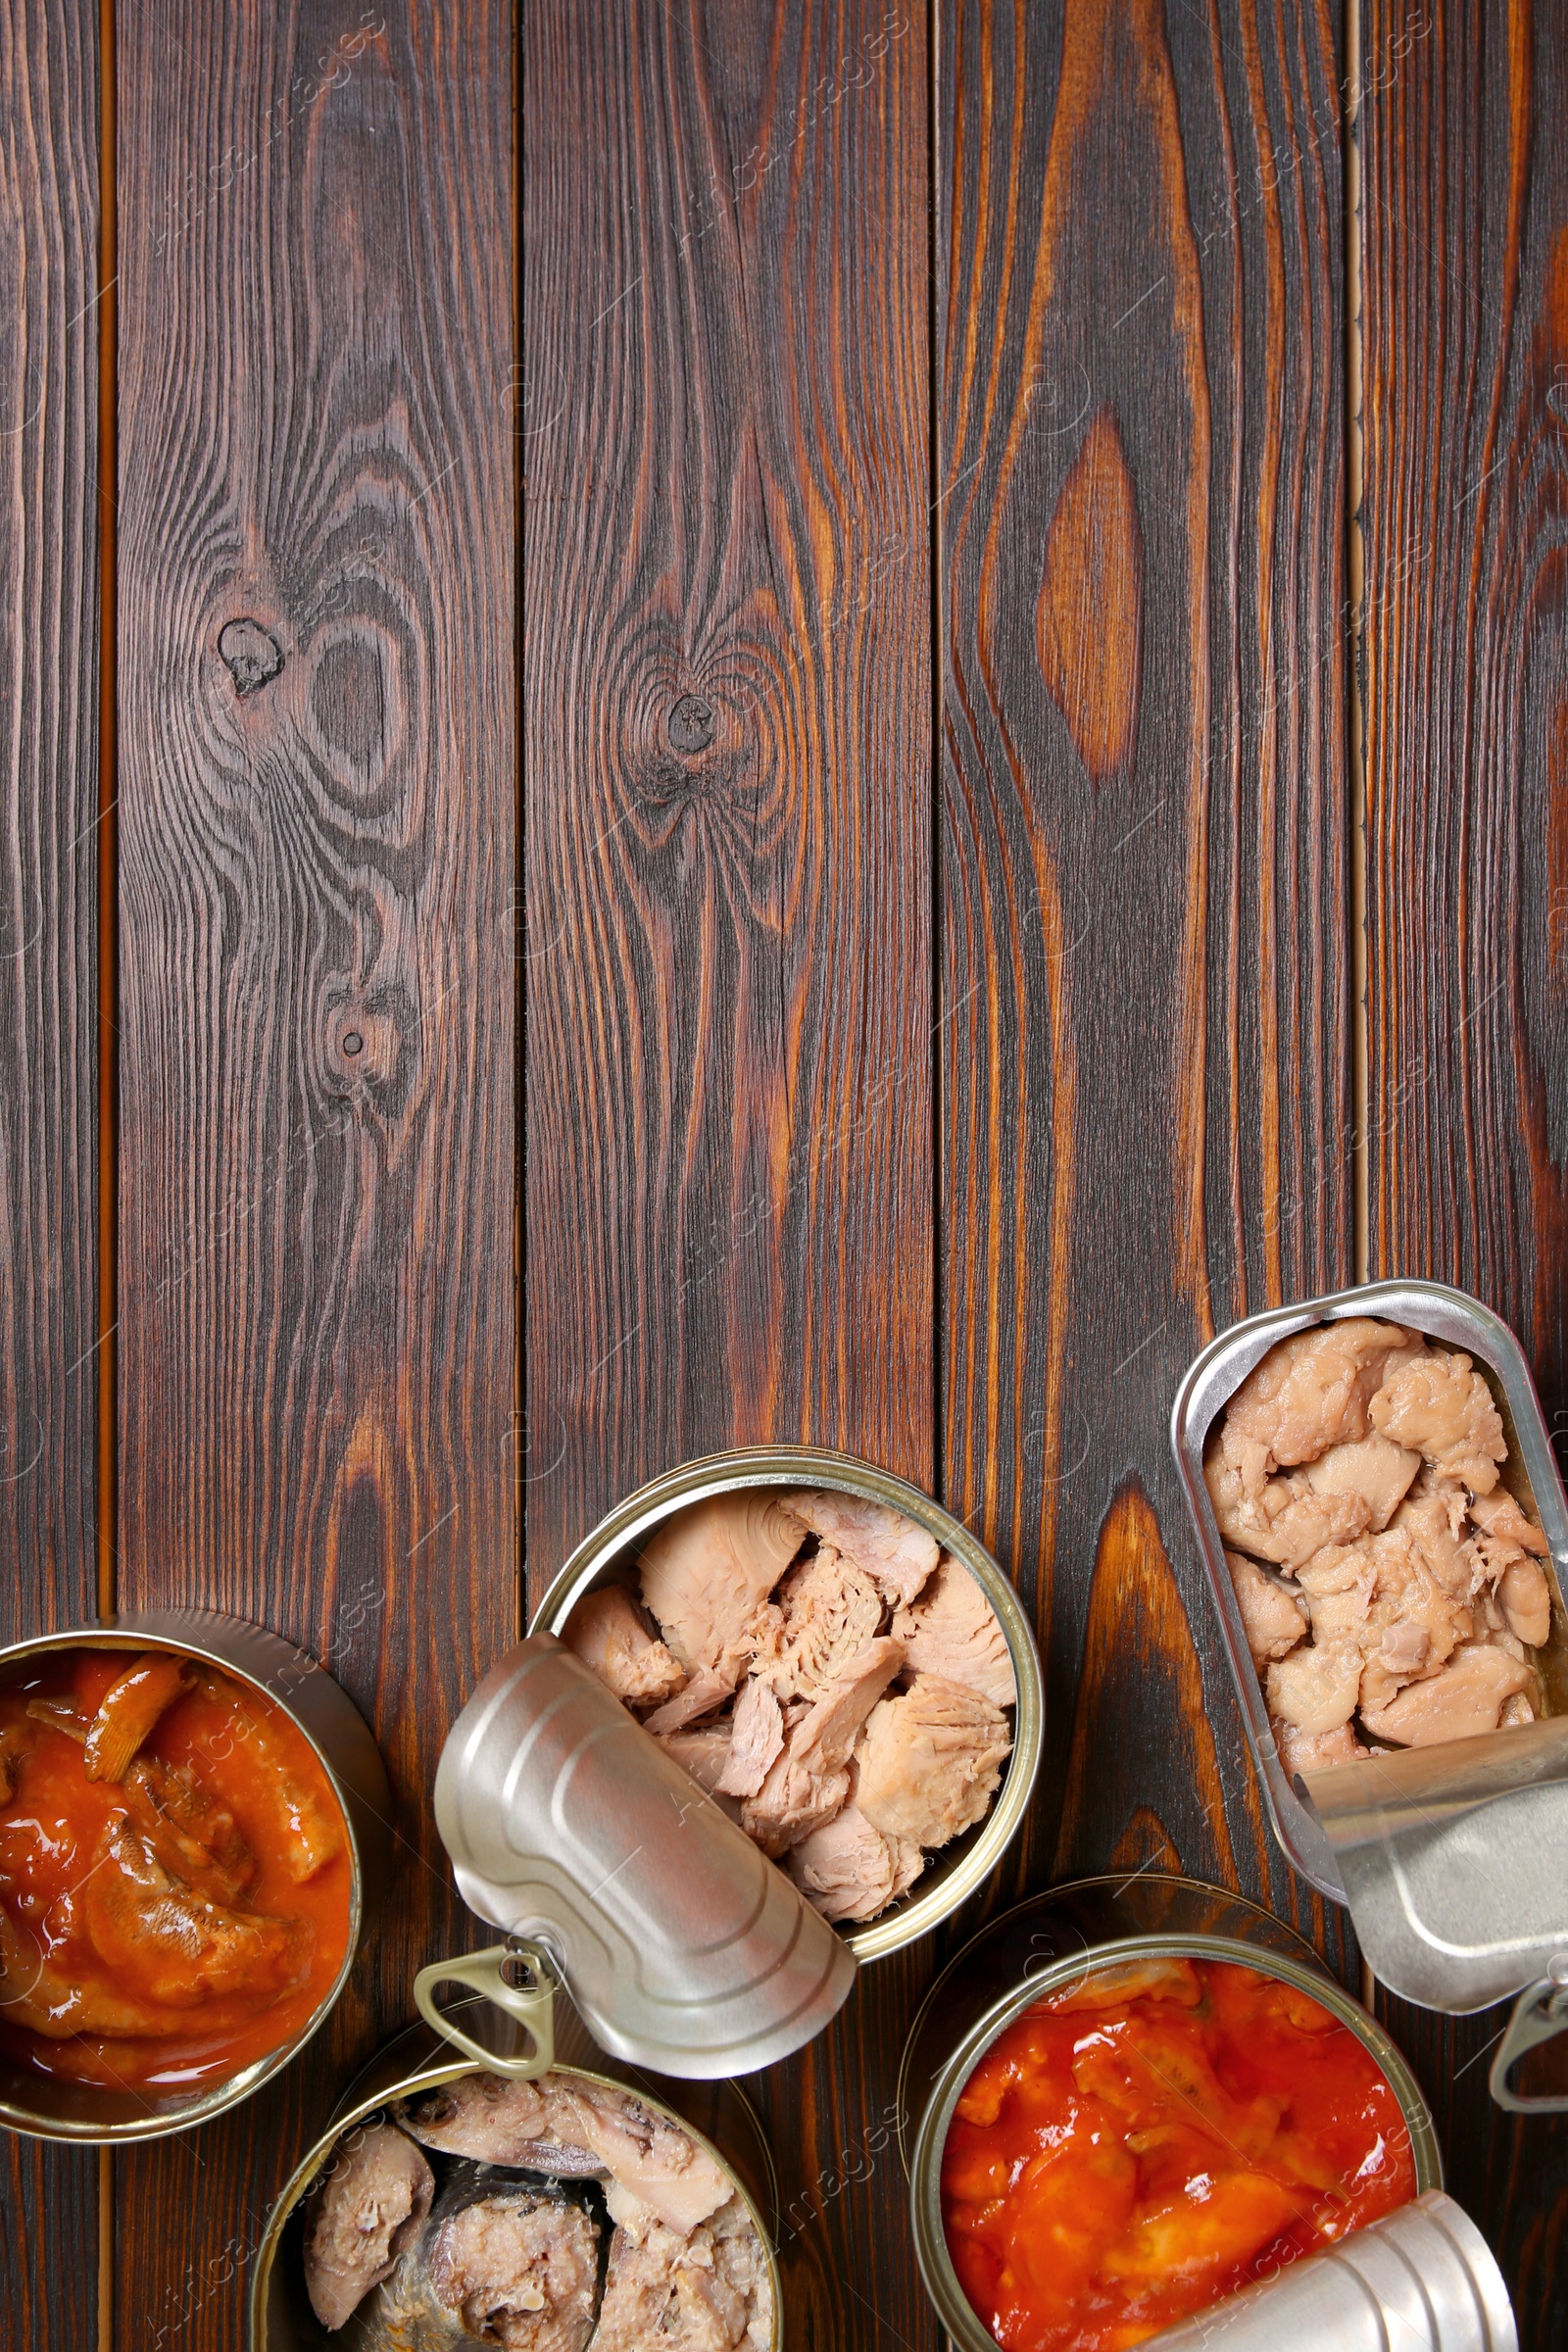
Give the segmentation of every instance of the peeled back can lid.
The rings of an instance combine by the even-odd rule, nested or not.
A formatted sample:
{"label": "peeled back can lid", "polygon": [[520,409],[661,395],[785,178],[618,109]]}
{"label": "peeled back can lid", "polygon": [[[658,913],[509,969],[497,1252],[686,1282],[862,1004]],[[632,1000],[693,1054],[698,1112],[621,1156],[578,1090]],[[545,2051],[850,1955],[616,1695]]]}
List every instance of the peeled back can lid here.
{"label": "peeled back can lid", "polygon": [[518,1643],[488,1675],[454,1725],[441,1755],[434,1789],[435,1817],[465,1901],[482,1918],[548,1953],[592,2033],[612,2054],[674,2077],[707,2080],[760,2070],[794,2052],[823,2029],[846,2000],[857,1969],[849,1946],[741,1830],[556,1637],[538,1634]]}
{"label": "peeled back can lid", "polygon": [[1517,2352],[1517,2332],[1504,2282],[1487,2243],[1461,2207],[1441,2191],[1433,2191],[1288,2269],[1270,2283],[1254,2285],[1150,2339],[1148,2352]]}

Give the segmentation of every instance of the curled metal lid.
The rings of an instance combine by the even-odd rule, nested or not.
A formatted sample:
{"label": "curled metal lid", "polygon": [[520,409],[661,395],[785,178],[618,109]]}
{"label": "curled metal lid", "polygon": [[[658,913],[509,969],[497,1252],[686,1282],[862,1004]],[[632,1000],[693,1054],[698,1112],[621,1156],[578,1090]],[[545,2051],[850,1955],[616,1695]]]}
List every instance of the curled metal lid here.
{"label": "curled metal lid", "polygon": [[1504,2281],[1487,2243],[1460,2206],[1441,2191],[1429,2191],[1412,2203],[1286,2269],[1271,2282],[1252,2286],[1150,2339],[1150,2352],[1517,2352],[1517,2332]]}
{"label": "curled metal lid", "polygon": [[453,1727],[437,1769],[435,1816],[465,1900],[479,1916],[549,1953],[591,2032],[612,2053],[674,2077],[711,2079],[769,2066],[811,2039],[844,2004],[857,1967],[847,1944],[742,1831],[558,1640],[537,1634],[511,1650],[481,1685]]}
{"label": "curled metal lid", "polygon": [[1474,2012],[1545,1978],[1568,1951],[1568,1882],[1561,1865],[1568,1852],[1568,1719],[1560,1718],[1437,1745],[1387,1752],[1302,1776],[1299,1783],[1333,1848],[1363,1952],[1381,1983],[1422,2006],[1460,2014]]}

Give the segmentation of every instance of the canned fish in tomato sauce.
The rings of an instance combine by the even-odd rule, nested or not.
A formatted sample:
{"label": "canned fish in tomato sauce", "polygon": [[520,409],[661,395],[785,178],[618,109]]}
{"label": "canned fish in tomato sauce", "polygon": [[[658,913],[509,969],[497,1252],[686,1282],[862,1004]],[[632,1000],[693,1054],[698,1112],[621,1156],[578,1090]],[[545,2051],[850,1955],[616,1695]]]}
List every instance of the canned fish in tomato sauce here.
{"label": "canned fish in tomato sauce", "polygon": [[1426,2105],[1397,2049],[1287,1926],[1243,1898],[1182,1879],[1143,1877],[1084,1881],[1033,1899],[985,1931],[936,1982],[906,2045],[899,2104],[918,2262],[933,2302],[961,2352],[1026,2344],[1058,2352],[1101,2352],[1140,2342],[1393,2209],[1441,2184],[1441,2163]]}
{"label": "canned fish in tomato sauce", "polygon": [[109,2143],[182,2132],[241,2102],[293,2060],[327,2017],[346,1984],[368,1909],[383,1893],[390,1849],[391,1795],[373,1737],[346,1693],[312,1657],[264,1628],[220,1613],[193,1609],[144,1612],[36,1637],[0,1650],[0,1785],[7,1793],[0,1838],[0,2126],[40,2137]]}

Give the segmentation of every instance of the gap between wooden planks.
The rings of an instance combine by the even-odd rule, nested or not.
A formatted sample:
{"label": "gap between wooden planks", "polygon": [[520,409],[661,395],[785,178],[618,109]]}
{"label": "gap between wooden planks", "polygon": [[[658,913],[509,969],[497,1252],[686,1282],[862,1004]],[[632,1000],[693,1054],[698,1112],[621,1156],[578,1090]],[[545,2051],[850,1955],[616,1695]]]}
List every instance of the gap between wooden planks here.
{"label": "gap between wooden planks", "polygon": [[[100,0],[99,95],[99,178],[100,206],[98,339],[98,507],[100,539],[99,671],[100,680],[98,874],[98,1136],[97,1578],[99,1614],[113,1618],[117,1608],[118,1410],[117,1391],[119,1119],[118,990],[119,977],[117,650],[118,387],[118,204],[116,116],[116,0]],[[98,2150],[97,2312],[98,2352],[114,2352],[114,2154],[108,2145]]]}

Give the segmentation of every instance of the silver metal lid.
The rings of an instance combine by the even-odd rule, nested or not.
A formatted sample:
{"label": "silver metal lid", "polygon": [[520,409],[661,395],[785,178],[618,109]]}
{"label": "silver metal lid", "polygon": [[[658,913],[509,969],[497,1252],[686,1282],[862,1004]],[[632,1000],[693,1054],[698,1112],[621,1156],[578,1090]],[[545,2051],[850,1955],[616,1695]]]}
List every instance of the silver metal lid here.
{"label": "silver metal lid", "polygon": [[1149,2352],[1517,2352],[1517,2332],[1504,2281],[1484,2237],[1458,2205],[1441,2191],[1429,2191],[1412,2203],[1286,2270],[1273,2281],[1251,2287],[1150,2339]]}
{"label": "silver metal lid", "polygon": [[1561,1718],[1436,1746],[1391,1751],[1301,1777],[1301,1786],[1333,1848],[1363,1952],[1380,1983],[1424,2007],[1466,2015],[1546,1978],[1568,1943],[1568,1719]]}
{"label": "silver metal lid", "polygon": [[595,2036],[613,2054],[677,2078],[712,2079],[770,2066],[813,2037],[843,2005],[857,1972],[853,1952],[789,1881],[558,1639],[542,1634],[521,1642],[486,1678],[456,1723],[442,1752],[434,1791],[435,1816],[465,1901],[483,1918],[547,1952]]}

